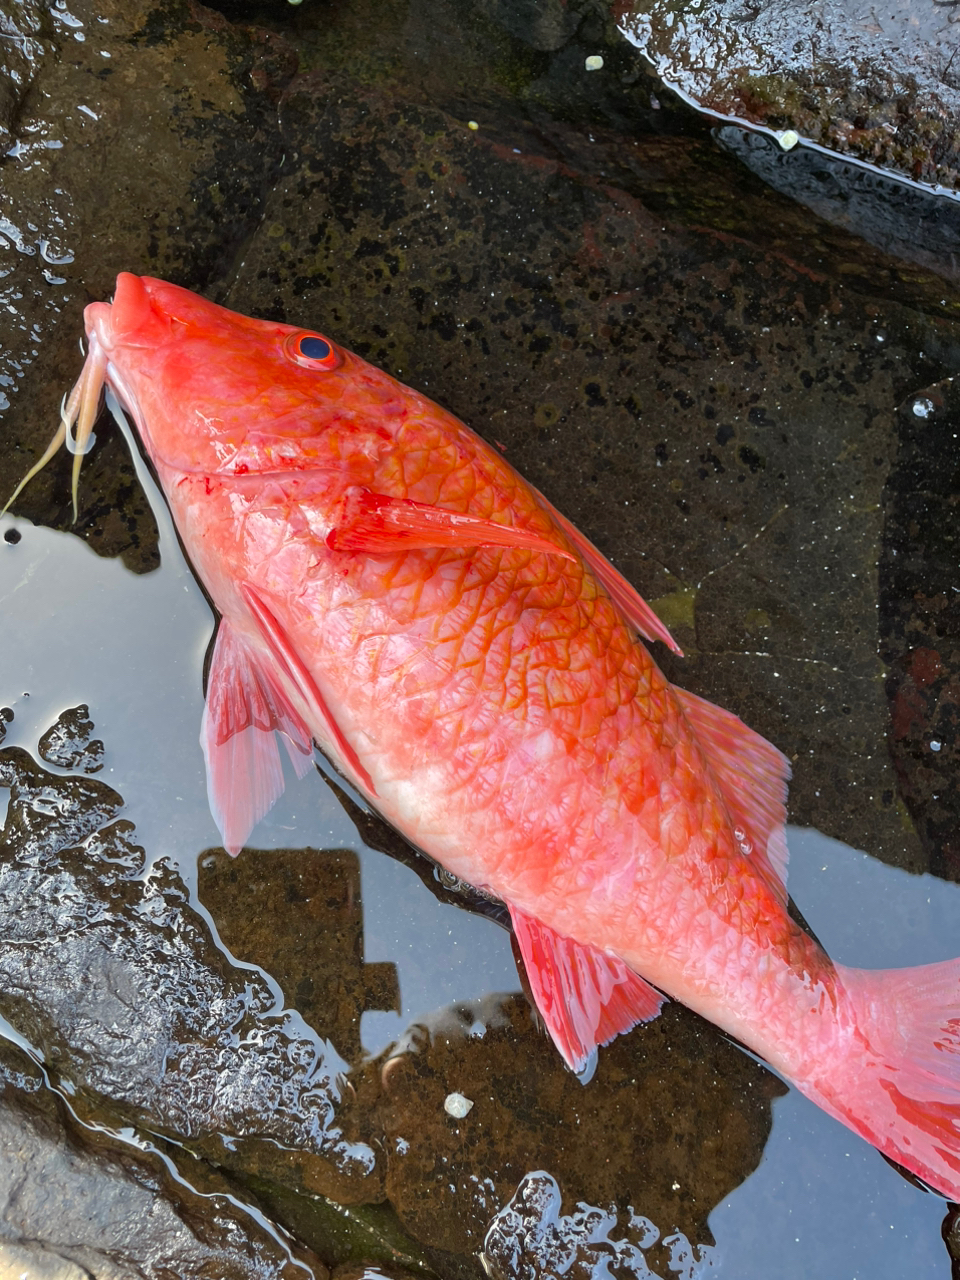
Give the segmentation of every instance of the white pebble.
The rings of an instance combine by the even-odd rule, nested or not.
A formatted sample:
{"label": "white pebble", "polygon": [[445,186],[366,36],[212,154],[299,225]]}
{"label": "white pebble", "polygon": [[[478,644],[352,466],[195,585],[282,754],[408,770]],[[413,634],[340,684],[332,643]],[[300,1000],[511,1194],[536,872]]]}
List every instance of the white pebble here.
{"label": "white pebble", "polygon": [[444,1102],[444,1109],[453,1119],[464,1119],[473,1107],[474,1103],[463,1095],[457,1092],[453,1092],[448,1095]]}
{"label": "white pebble", "polygon": [[934,402],[930,399],[926,397],[922,397],[913,402],[912,411],[915,416],[922,419],[927,419],[934,413],[935,407]]}
{"label": "white pebble", "polygon": [[585,68],[588,72],[602,69],[604,62],[602,55],[590,55],[585,60]]}
{"label": "white pebble", "polygon": [[781,147],[784,151],[788,151],[795,147],[799,141],[799,136],[795,130],[787,130],[777,135],[777,139]]}

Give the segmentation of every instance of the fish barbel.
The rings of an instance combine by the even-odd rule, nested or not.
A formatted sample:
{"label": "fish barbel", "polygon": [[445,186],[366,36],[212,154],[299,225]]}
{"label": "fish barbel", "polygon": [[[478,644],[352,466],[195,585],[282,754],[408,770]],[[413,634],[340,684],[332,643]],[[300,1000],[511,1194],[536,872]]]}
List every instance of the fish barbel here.
{"label": "fish barbel", "polygon": [[111,387],[135,423],[190,559],[220,615],[201,730],[211,806],[226,848],[235,854],[283,789],[278,738],[303,774],[315,742],[385,818],[448,871],[507,903],[535,1002],[570,1068],[583,1072],[600,1044],[657,1014],[666,996],[683,1002],[755,1051],[820,1106],[947,1197],[960,1201],[960,960],[901,970],[863,971],[835,964],[787,912],[785,814],[788,761],[735,716],[669,684],[639,637],[675,646],[664,625],[606,559],[495,451],[449,413],[315,331],[240,316],[167,282],[121,273],[113,301],[86,307],[87,359],[46,459],[75,432],[74,488],[104,382]]}

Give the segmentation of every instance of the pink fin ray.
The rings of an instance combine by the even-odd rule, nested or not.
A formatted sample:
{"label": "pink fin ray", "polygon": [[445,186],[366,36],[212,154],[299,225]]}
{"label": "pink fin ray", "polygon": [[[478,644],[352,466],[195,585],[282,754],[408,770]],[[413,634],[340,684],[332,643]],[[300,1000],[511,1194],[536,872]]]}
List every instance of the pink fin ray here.
{"label": "pink fin ray", "polygon": [[533,532],[403,498],[395,498],[356,487],[345,496],[335,523],[325,539],[331,550],[382,553],[443,547],[499,546],[532,550],[574,559],[568,550],[547,538]]}
{"label": "pink fin ray", "polygon": [[283,774],[275,736],[279,731],[300,777],[309,769],[312,747],[308,730],[268,673],[261,671],[229,622],[223,620],[218,631],[211,665],[200,737],[206,764],[209,803],[227,851],[236,856],[254,827],[284,791]]}
{"label": "pink fin ray", "polygon": [[954,1203],[960,1201],[960,958],[907,969],[863,970],[837,966],[837,973],[855,1012],[857,1040],[862,1049],[850,1058],[850,1076],[844,1075],[844,1064],[832,1063],[821,1079],[798,1083],[822,1107],[855,1130],[887,1156],[915,1174]]}
{"label": "pink fin ray", "polygon": [[361,762],[353,746],[348,742],[320,690],[295,650],[282,626],[256,591],[247,584],[243,584],[241,591],[259,626],[262,634],[275,660],[294,685],[319,723],[323,725],[344,762],[370,794],[376,795],[376,790],[368,772]]}
{"label": "pink fin ray", "polygon": [[780,901],[785,905],[788,855],[785,830],[787,786],[791,773],[790,763],[780,751],[731,713],[689,692],[674,688],[675,693],[708,759],[735,826],[742,831],[752,850],[750,857]]}
{"label": "pink fin ray", "polygon": [[596,1049],[637,1024],[656,1018],[666,997],[655,990],[620,959],[560,935],[541,922],[510,905],[511,919],[534,999],[553,1040],[568,1066],[579,1075]]}
{"label": "pink fin ray", "polygon": [[661,641],[680,657],[684,654],[665,625],[638,592],[586,536],[539,492],[535,490],[538,498],[572,541],[580,554],[623,614],[640,635],[652,642]]}

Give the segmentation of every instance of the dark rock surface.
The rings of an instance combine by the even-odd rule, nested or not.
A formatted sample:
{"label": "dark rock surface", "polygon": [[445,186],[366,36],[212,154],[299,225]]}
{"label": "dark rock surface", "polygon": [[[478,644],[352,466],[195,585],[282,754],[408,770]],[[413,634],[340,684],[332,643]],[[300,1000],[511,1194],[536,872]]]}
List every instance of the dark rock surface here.
{"label": "dark rock surface", "polygon": [[[75,378],[82,308],[88,301],[110,295],[117,272],[134,264],[145,274],[210,282],[227,272],[238,244],[257,219],[262,186],[278,160],[272,91],[294,68],[277,41],[247,37],[209,10],[180,1],[161,8],[147,0],[87,0],[73,6],[14,5],[5,19],[1,52],[15,61],[2,79],[15,104],[7,112],[12,129],[0,192],[0,302],[8,319],[0,341],[0,411],[17,403],[21,388],[28,387],[29,412],[8,414],[0,448],[5,476],[22,472],[57,413],[62,393]],[[100,499],[85,506],[80,527],[95,546],[121,551],[132,565],[145,568],[156,564],[154,523],[118,439],[111,433],[88,463],[101,491]],[[69,520],[69,494],[56,472],[41,475],[17,508],[25,515]]]}
{"label": "dark rock surface", "polygon": [[358,855],[352,850],[283,849],[273,851],[245,850],[235,860],[221,850],[206,851],[199,859],[198,896],[213,915],[220,939],[238,959],[262,966],[278,983],[289,1006],[296,1009],[318,1034],[332,1043],[341,1057],[354,1064],[361,1058],[360,1018],[365,1009],[400,1011],[396,965],[389,963],[369,964],[363,960],[363,906]]}
{"label": "dark rock surface", "polygon": [[881,567],[883,640],[890,667],[888,687],[892,713],[891,749],[904,802],[915,821],[933,870],[949,879],[960,880],[960,832],[956,821],[960,803],[960,595],[958,507],[960,500],[960,379],[948,378],[912,393],[899,408],[900,448],[897,467],[891,476],[885,496],[884,552]]}
{"label": "dark rock surface", "polygon": [[[387,1153],[387,1193],[407,1229],[425,1244],[459,1254],[480,1251],[489,1223],[531,1169],[547,1170],[562,1183],[567,1201],[639,1205],[656,1222],[669,1224],[694,1242],[713,1242],[706,1220],[713,1208],[757,1166],[769,1133],[771,1099],[785,1092],[782,1084],[688,1011],[672,1003],[656,1021],[614,1041],[602,1055],[589,1090],[561,1064],[549,1040],[535,1028],[526,999],[520,994],[444,1011],[428,1025],[415,1026],[381,1068],[383,1097],[379,1107]],[[445,1111],[445,1098],[456,1091],[474,1104],[462,1120]],[[584,1158],[587,1153],[603,1153],[602,1162]]]}
{"label": "dark rock surface", "polygon": [[643,1277],[659,1274],[650,1270],[650,1260],[664,1255],[670,1271],[681,1274],[694,1275],[700,1264],[710,1265],[710,1248],[692,1247],[680,1233],[672,1233],[661,1240],[658,1228],[646,1217],[629,1211],[618,1213],[614,1204],[605,1209],[581,1203],[571,1212],[563,1213],[560,1187],[550,1175],[540,1171],[526,1175],[512,1200],[495,1216],[485,1240],[482,1255],[485,1269],[492,1280],[538,1280],[547,1275],[562,1275],[573,1280],[586,1280],[610,1272]]}

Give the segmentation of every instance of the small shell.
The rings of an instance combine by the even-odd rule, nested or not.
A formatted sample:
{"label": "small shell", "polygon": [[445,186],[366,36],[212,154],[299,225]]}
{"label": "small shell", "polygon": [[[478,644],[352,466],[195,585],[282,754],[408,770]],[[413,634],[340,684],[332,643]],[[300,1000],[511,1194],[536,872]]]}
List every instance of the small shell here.
{"label": "small shell", "polygon": [[602,55],[590,55],[585,60],[585,70],[589,72],[602,69],[604,62]]}
{"label": "small shell", "polygon": [[444,1111],[454,1119],[464,1119],[473,1107],[474,1103],[458,1092],[452,1092],[444,1099]]}

